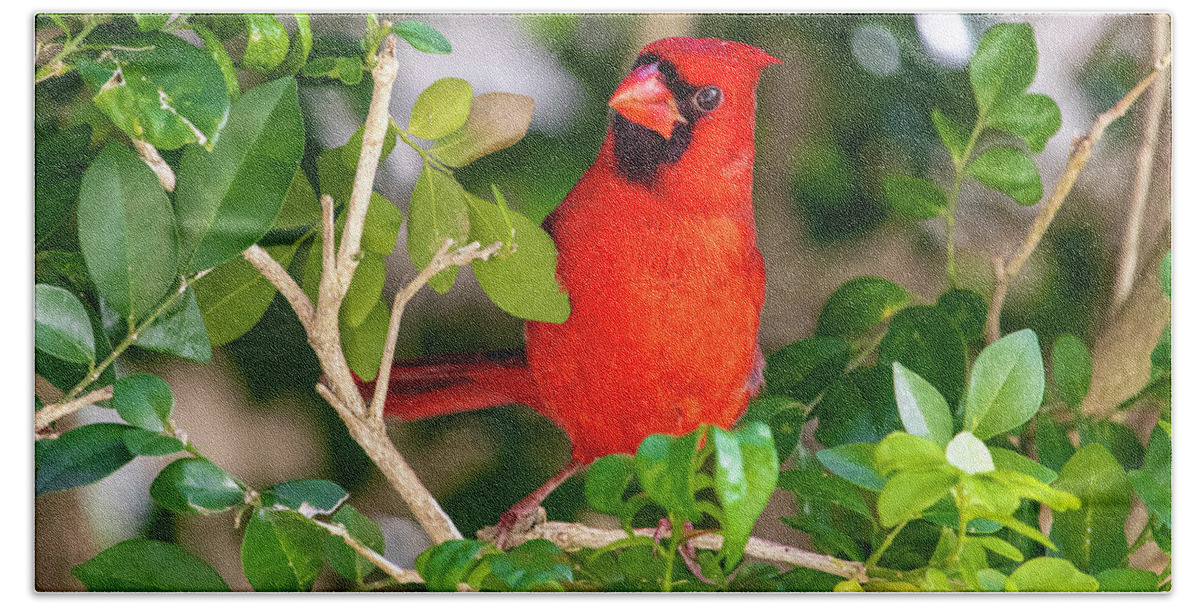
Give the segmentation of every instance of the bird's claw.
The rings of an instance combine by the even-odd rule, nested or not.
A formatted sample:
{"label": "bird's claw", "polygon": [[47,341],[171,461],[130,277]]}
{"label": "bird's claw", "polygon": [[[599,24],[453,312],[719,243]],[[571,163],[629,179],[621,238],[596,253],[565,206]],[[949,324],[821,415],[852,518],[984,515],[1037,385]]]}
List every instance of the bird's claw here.
{"label": "bird's claw", "polygon": [[547,520],[545,509],[538,505],[530,509],[517,506],[505,512],[500,518],[497,524],[494,544],[500,549],[505,551],[511,548],[515,540],[523,536],[528,532]]}

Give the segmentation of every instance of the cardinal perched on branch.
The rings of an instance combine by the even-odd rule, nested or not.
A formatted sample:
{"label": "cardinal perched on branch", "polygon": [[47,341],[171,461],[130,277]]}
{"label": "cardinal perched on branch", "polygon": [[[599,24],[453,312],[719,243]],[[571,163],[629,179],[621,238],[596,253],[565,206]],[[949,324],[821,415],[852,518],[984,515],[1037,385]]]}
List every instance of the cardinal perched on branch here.
{"label": "cardinal perched on branch", "polygon": [[386,415],[411,420],[511,403],[528,404],[564,429],[573,447],[572,461],[559,473],[500,517],[498,543],[558,485],[601,455],[634,452],[643,438],[655,433],[684,434],[706,423],[728,428],[739,417],[762,384],[763,357],[756,343],[766,275],[757,245],[752,203],[756,86],[762,69],[779,60],[751,45],[714,39],[666,38],[646,46],[609,101],[616,114],[596,161],[543,224],[558,247],[557,278],[570,297],[571,313],[565,323],[526,322],[526,353],[431,359],[400,364],[391,373]]}

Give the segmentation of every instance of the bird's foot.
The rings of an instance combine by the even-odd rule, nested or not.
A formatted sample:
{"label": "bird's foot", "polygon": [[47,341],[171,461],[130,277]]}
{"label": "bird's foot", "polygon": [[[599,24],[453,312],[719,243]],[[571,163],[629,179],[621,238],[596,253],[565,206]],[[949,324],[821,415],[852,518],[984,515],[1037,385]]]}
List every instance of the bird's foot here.
{"label": "bird's foot", "polygon": [[[678,549],[684,563],[692,574],[705,583],[716,584],[704,575],[696,557],[696,551],[691,538],[691,533],[694,529],[692,523],[689,521],[684,523],[684,533],[685,539]],[[672,526],[668,518],[661,518],[653,536],[655,543],[672,534]]]}
{"label": "bird's foot", "polygon": [[546,522],[547,518],[545,509],[538,505],[527,506],[519,504],[504,513],[500,518],[496,528],[494,543],[498,548],[505,551],[518,544],[518,540],[535,527]]}

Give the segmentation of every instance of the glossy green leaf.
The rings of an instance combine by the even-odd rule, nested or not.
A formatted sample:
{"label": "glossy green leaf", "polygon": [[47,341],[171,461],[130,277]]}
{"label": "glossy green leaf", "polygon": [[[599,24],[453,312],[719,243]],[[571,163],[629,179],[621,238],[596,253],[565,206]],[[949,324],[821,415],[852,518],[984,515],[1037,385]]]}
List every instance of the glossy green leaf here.
{"label": "glossy green leaf", "polygon": [[84,124],[51,134],[38,133],[35,139],[34,160],[35,164],[34,183],[34,242],[39,246],[59,229],[70,217],[78,199],[83,175],[90,157],[90,141],[92,129],[90,125]]}
{"label": "glossy green leaf", "polygon": [[998,470],[988,473],[989,477],[1002,483],[1018,496],[1042,503],[1056,511],[1068,511],[1080,508],[1081,502],[1076,496],[1068,492],[1053,487],[1033,477],[1020,472],[1008,470]]}
{"label": "glossy green leaf", "polygon": [[1067,437],[1063,428],[1055,423],[1047,416],[1039,416],[1036,426],[1035,444],[1040,462],[1051,470],[1060,471],[1065,464],[1075,452],[1075,448]]}
{"label": "glossy green leaf", "polygon": [[[357,552],[349,547],[343,539],[334,535],[328,535],[325,540],[326,553],[331,567],[340,575],[361,585],[364,578],[375,569],[374,564]],[[343,505],[331,518],[331,523],[343,525],[352,538],[382,556],[385,550],[385,539],[381,528],[378,523],[362,514],[351,505]]]}
{"label": "glossy green leaf", "polygon": [[219,513],[244,504],[247,498],[245,492],[234,477],[213,463],[202,457],[178,459],[172,462],[160,472],[151,485],[149,492],[156,504],[175,513],[208,515]]}
{"label": "glossy green leaf", "polygon": [[399,232],[403,225],[403,216],[394,203],[378,193],[372,192],[369,202],[361,243],[363,248],[385,256],[391,254],[394,249],[398,239]]}
{"label": "glossy green leaf", "polygon": [[1014,148],[1004,147],[994,147],[975,158],[966,170],[967,174],[988,186],[999,190],[1025,206],[1034,205],[1042,199],[1043,189],[1040,174],[1033,160],[1023,152]]}
{"label": "glossy green leaf", "polygon": [[265,72],[281,64],[286,57],[289,49],[289,41],[287,32],[283,25],[274,15],[268,14],[244,14],[247,37],[245,50],[241,62],[243,67]]}
{"label": "glossy green leaf", "polygon": [[288,76],[295,75],[305,64],[313,47],[313,37],[309,14],[295,13],[291,15],[296,22],[296,29],[292,36],[286,57],[272,72],[273,75],[282,76]]}
{"label": "glossy green leaf", "polygon": [[1147,509],[1168,527],[1172,525],[1171,508],[1171,487],[1160,483],[1149,474],[1140,470],[1128,471],[1128,480],[1131,486],[1146,505]]}
{"label": "glossy green leaf", "polygon": [[636,473],[641,485],[652,499],[670,513],[688,520],[699,519],[694,496],[696,490],[694,477],[696,449],[703,429],[698,430],[678,438],[660,434],[651,435],[642,441],[637,450],[634,461]]}
{"label": "glossy green leaf", "polygon": [[109,143],[85,171],[81,188],[78,214],[80,245],[94,284],[104,300],[125,317],[144,318],[178,284],[176,230],[171,204],[153,172],[129,148]]}
{"label": "glossy green leaf", "polygon": [[519,591],[540,590],[562,590],[561,581],[569,582],[574,580],[572,564],[566,553],[550,541],[543,539],[533,539],[525,542],[506,553],[496,553],[487,558],[491,573],[504,582],[506,586],[505,590]]}
{"label": "glossy green leaf", "polygon": [[714,488],[724,516],[721,522],[724,539],[721,550],[729,567],[739,562],[754,525],[768,502],[778,481],[779,465],[770,430],[764,423],[752,423],[732,432],[713,426],[710,437],[713,443],[715,458],[713,473]]}
{"label": "glossy green leaf", "polygon": [[834,446],[846,443],[862,442],[873,443],[882,439],[889,433],[903,428],[894,394],[891,366],[882,364],[852,369],[848,375],[838,379],[828,386],[812,410],[819,423],[814,436],[823,445]]}
{"label": "glossy green leaf", "polygon": [[553,240],[542,228],[524,216],[488,201],[466,194],[470,221],[470,239],[486,246],[496,242],[504,243],[500,250],[487,260],[475,260],[471,265],[476,278],[484,291],[503,311],[520,318],[555,323],[564,323],[570,312],[568,294],[562,290],[556,278],[557,250]]}
{"label": "glossy green leaf", "polygon": [[939,108],[934,108],[931,113],[931,120],[940,139],[947,150],[956,161],[964,156],[968,139],[969,139],[968,129],[956,121],[944,115]]}
{"label": "glossy green leaf", "polygon": [[1093,592],[1098,590],[1098,584],[1096,579],[1080,571],[1070,562],[1064,559],[1049,557],[1040,557],[1029,560],[1020,566],[1010,575],[1006,584],[1006,590],[1028,592]]}
{"label": "glossy green leaf", "polygon": [[[333,149],[338,151],[344,168],[353,174],[357,169],[362,150],[365,125],[360,125],[356,131],[345,144]],[[379,162],[386,160],[397,144],[400,133],[400,129],[393,119],[389,118],[383,138],[382,147],[380,151]],[[347,199],[349,194],[347,190],[346,195]]]}
{"label": "glossy green leaf", "polygon": [[[256,325],[268,308],[276,293],[276,288],[252,265],[244,259],[239,258],[217,267],[203,277],[194,284],[197,302],[212,346],[220,346],[240,337]],[[285,267],[289,264],[295,252],[295,246],[277,246],[265,248],[268,253]]]}
{"label": "glossy green leaf", "polygon": [[179,222],[181,267],[187,272],[195,272],[216,266],[234,258],[265,235],[275,221],[291,184],[304,149],[305,134],[298,101],[296,81],[288,76],[251,89],[234,104],[220,138],[211,153],[194,147],[186,149],[180,163],[176,196],[176,215]]}
{"label": "glossy green leaf", "polygon": [[[1170,323],[1168,323],[1161,332],[1159,340],[1151,354],[1151,372],[1150,377],[1152,382],[1160,379],[1171,370],[1171,363],[1172,355],[1171,348],[1172,336]],[[1169,389],[1167,393],[1169,396]]]}
{"label": "glossy green leaf", "polygon": [[884,193],[889,204],[896,210],[905,215],[918,220],[926,220],[938,217],[946,211],[947,202],[944,194],[938,187],[929,180],[896,174],[883,175],[882,181]]}
{"label": "glossy green leaf", "polygon": [[356,56],[350,57],[337,57],[335,61],[335,68],[332,73],[344,84],[349,86],[353,86],[358,84],[362,81],[365,68],[361,58]]}
{"label": "glossy green leaf", "polygon": [[220,37],[216,35],[213,31],[201,23],[193,22],[190,27],[199,37],[203,43],[204,50],[219,68],[224,79],[229,101],[235,101],[241,96],[241,89],[237,77],[236,69]]}
{"label": "glossy green leaf", "polygon": [[88,313],[76,296],[66,289],[43,284],[36,284],[34,296],[35,313],[34,336],[35,348],[60,359],[71,362],[92,365],[95,361],[95,343],[92,326]]}
{"label": "glossy green leaf", "polygon": [[965,341],[953,322],[941,309],[931,306],[917,306],[904,309],[895,315],[879,347],[878,363],[889,365],[893,362],[898,361],[934,386],[949,403],[956,403],[962,393],[966,362]]}
{"label": "glossy green leaf", "polygon": [[133,17],[140,31],[151,31],[160,29],[170,21],[172,16],[168,13],[134,13]]}
{"label": "glossy green leaf", "polygon": [[310,591],[324,561],[324,532],[302,516],[292,511],[260,508],[256,510],[246,525],[241,548],[241,558],[243,571],[252,588],[259,592]]}
{"label": "glossy green leaf", "polygon": [[123,424],[99,423],[74,428],[55,439],[38,440],[35,447],[35,496],[54,491],[59,491],[90,484],[106,477],[132,460],[134,456],[125,445],[123,435],[126,430],[133,428]]}
{"label": "glossy green leaf", "polygon": [[835,474],[861,487],[878,492],[883,489],[885,482],[875,468],[875,445],[868,443],[849,443],[818,451],[816,457],[825,467]]}
{"label": "glossy green leaf", "polygon": [[340,313],[340,321],[347,326],[356,327],[362,323],[379,302],[386,277],[386,269],[383,256],[369,251],[362,253],[349,288],[343,301]]}
{"label": "glossy green leaf", "polygon": [[636,474],[633,458],[626,454],[613,454],[598,459],[589,466],[585,481],[585,495],[590,506],[598,512],[613,515],[619,515],[623,512],[625,504],[624,493],[630,482]]}
{"label": "glossy green leaf", "polygon": [[117,380],[113,387],[112,405],[127,423],[156,433],[162,431],[169,420],[173,409],[173,396],[169,385],[159,377],[148,373],[134,373]]}
{"label": "glossy green leaf", "polygon": [[979,439],[969,432],[963,431],[956,435],[948,444],[946,450],[946,460],[953,466],[968,474],[984,473],[995,470],[995,464],[987,447]]}
{"label": "glossy green leaf", "polygon": [[1141,467],[1144,454],[1142,443],[1133,430],[1128,426],[1108,420],[1099,420],[1085,422],[1079,426],[1079,442],[1081,446],[1091,443],[1098,443],[1102,445],[1113,455],[1127,472]]}
{"label": "glossy green leaf", "polygon": [[230,591],[229,587],[214,568],[177,545],[149,539],[130,539],[114,545],[87,561],[72,568],[72,574],[84,584],[88,591],[97,592],[211,592]]}
{"label": "glossy green leaf", "polygon": [[1092,377],[1092,358],[1085,343],[1078,337],[1072,334],[1063,334],[1058,337],[1053,347],[1051,359],[1054,382],[1058,394],[1063,401],[1075,408],[1081,405],[1090,388]]}
{"label": "glossy green leaf", "polygon": [[823,473],[816,469],[790,469],[779,472],[779,487],[796,495],[798,499],[805,498],[839,505],[870,519],[872,515],[863,497],[855,487],[844,479]]}
{"label": "glossy green leaf", "polygon": [[431,150],[438,160],[450,167],[463,167],[485,156],[512,146],[522,139],[528,130],[534,112],[534,99],[527,96],[502,92],[492,92],[473,97],[466,122],[460,129],[436,141]]}
{"label": "glossy green leaf", "polygon": [[943,497],[954,485],[957,479],[957,474],[947,467],[928,470],[900,470],[890,477],[879,496],[877,507],[881,524],[885,527],[891,528],[904,521],[918,517],[922,512]]}
{"label": "glossy green leaf", "polygon": [[[437,252],[450,240],[460,247],[467,243],[470,226],[470,214],[465,191],[452,177],[425,164],[414,186],[408,213],[407,244],[410,257],[415,267],[420,270],[427,266]],[[455,266],[440,272],[428,283],[439,293],[446,293],[452,285],[459,269]]]}
{"label": "glossy green leaf", "polygon": [[467,81],[460,78],[447,77],[438,80],[424,90],[415,101],[411,111],[408,132],[422,139],[435,140],[448,135],[460,129],[467,121],[472,101],[472,87]]}
{"label": "glossy green leaf", "polygon": [[481,553],[486,549],[487,544],[478,540],[460,539],[442,542],[429,548],[416,558],[414,567],[421,576],[428,590],[436,592],[452,592],[457,590],[457,585],[465,580],[470,572],[479,562]]}
{"label": "glossy green leaf", "polygon": [[911,295],[905,288],[881,278],[866,276],[856,278],[842,284],[828,299],[823,306],[814,333],[818,336],[838,336],[849,339],[861,337],[877,325],[888,319],[911,302]]}
{"label": "glossy green leaf", "polygon": [[1047,484],[1052,483],[1059,475],[1053,470],[1012,450],[1001,447],[989,447],[988,451],[997,470],[1018,472],[1027,475]]}
{"label": "glossy green leaf", "polygon": [[157,433],[138,428],[130,428],[123,433],[122,439],[127,449],[136,456],[163,456],[176,453],[184,449],[184,443],[175,437]]}
{"label": "glossy green leaf", "polygon": [[784,462],[792,453],[800,441],[805,423],[809,419],[803,408],[793,407],[782,410],[768,420],[767,424],[770,429],[779,462]]}
{"label": "glossy green leaf", "polygon": [[1033,152],[1041,152],[1050,138],[1058,131],[1061,125],[1061,115],[1058,105],[1050,97],[1040,94],[1030,94],[1026,93],[1009,97],[1000,102],[987,116],[987,126],[1004,131],[1022,138]]}
{"label": "glossy green leaf", "polygon": [[1156,425],[1151,432],[1143,461],[1142,470],[1149,475],[1156,481],[1169,489],[1172,482],[1172,451],[1171,438],[1168,431],[1163,429],[1161,425]]}
{"label": "glossy green leaf", "polygon": [[968,344],[975,343],[982,339],[987,313],[987,305],[981,295],[973,290],[963,289],[955,289],[946,292],[939,297],[936,303],[936,307],[946,314],[956,326]]}
{"label": "glossy green leaf", "polygon": [[899,470],[923,470],[943,468],[947,463],[944,448],[930,440],[903,432],[895,432],[890,434],[877,444],[874,454],[874,470],[885,476]]}
{"label": "glossy green leaf", "polygon": [[950,442],[953,432],[953,416],[948,404],[935,387],[897,361],[893,363],[894,388],[900,416],[908,433],[929,439],[943,446]]}
{"label": "glossy green leaf", "polygon": [[969,384],[964,398],[965,410],[963,427],[981,439],[986,439],[1017,427],[1031,419],[1041,405],[1044,390],[1045,374],[1037,337],[1032,330],[1026,329],[1007,335],[988,346],[980,353],[973,365]]}
{"label": "glossy green leaf", "polygon": [[169,354],[200,362],[209,362],[212,354],[208,331],[193,288],[189,286],[175,304],[169,307],[153,322],[147,327],[139,332],[135,343],[138,347]]}
{"label": "glossy green leaf", "polygon": [[294,173],[292,179],[284,196],[279,213],[271,229],[286,230],[313,225],[320,220],[321,208],[315,191],[303,170],[297,169]]}
{"label": "glossy green leaf", "polygon": [[1025,91],[1032,82],[1036,73],[1038,56],[1032,26],[1021,23],[1003,23],[991,27],[980,40],[969,65],[969,74],[978,113],[987,117],[995,104]]}
{"label": "glossy green leaf", "polygon": [[808,402],[816,398],[822,390],[842,374],[850,357],[850,345],[842,338],[818,336],[794,342],[771,354],[767,359],[765,371],[766,391],[769,395],[785,396],[803,402]]}
{"label": "glossy green leaf", "polygon": [[992,536],[977,536],[975,537],[969,537],[971,542],[977,543],[986,549],[996,554],[1018,563],[1025,561],[1024,555],[1014,546],[998,537]]}
{"label": "glossy green leaf", "polygon": [[1099,587],[1098,592],[1155,592],[1159,590],[1159,582],[1158,575],[1151,571],[1125,568],[1116,568],[1103,571],[1095,575]]}
{"label": "glossy green leaf", "polygon": [[229,111],[230,98],[224,77],[218,64],[204,51],[175,36],[162,32],[146,32],[133,35],[109,34],[117,29],[89,37],[87,42],[106,45],[106,51],[98,61],[80,60],[77,67],[83,79],[94,93],[93,102],[116,126],[131,137],[143,140],[161,150],[174,150],[192,142],[211,148]]}
{"label": "glossy green leaf", "polygon": [[381,359],[390,317],[387,306],[380,300],[360,325],[353,327],[341,325],[341,343],[351,370],[363,380],[369,382],[376,377]]}
{"label": "glossy green leaf", "polygon": [[[34,371],[64,393],[73,389],[90,374],[90,369],[86,364],[71,363],[51,356],[35,348],[34,353]],[[92,327],[92,333],[95,343],[95,361],[102,361],[112,352],[112,346],[105,332],[105,327],[100,316],[89,309],[89,316]],[[85,393],[115,383],[116,375],[112,365],[103,370],[99,377],[84,388]]]}
{"label": "glossy green leaf", "polygon": [[392,27],[393,32],[407,42],[415,49],[423,53],[438,54],[449,54],[451,50],[451,45],[442,34],[422,21],[408,20],[396,23]]}
{"label": "glossy green leaf", "polygon": [[1061,549],[1061,554],[1082,570],[1088,572],[1098,572],[1121,565],[1126,558],[1127,548],[1123,527],[1131,507],[1131,488],[1124,471],[1114,457],[1101,444],[1093,443],[1081,447],[1062,469],[1053,487],[1075,494],[1083,504],[1079,510],[1055,514],[1051,537]]}
{"label": "glossy green leaf", "polygon": [[292,480],[263,489],[261,493],[264,505],[276,504],[297,512],[306,517],[312,517],[319,514],[330,514],[337,510],[348,497],[347,492],[336,483],[326,480]]}

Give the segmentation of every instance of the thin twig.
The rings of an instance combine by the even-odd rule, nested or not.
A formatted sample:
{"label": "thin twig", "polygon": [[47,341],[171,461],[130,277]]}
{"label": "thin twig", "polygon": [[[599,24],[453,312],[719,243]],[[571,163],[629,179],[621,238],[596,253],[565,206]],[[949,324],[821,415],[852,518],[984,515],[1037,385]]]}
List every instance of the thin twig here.
{"label": "thin twig", "polygon": [[[747,544],[744,554],[748,557],[784,564],[808,568],[863,582],[868,580],[864,564],[815,553],[752,536]],[[587,548],[600,548],[627,537],[626,531],[619,529],[603,529],[567,522],[546,522],[533,526],[530,530],[514,534],[513,543],[517,544],[532,539],[546,539],[567,552]],[[700,549],[719,550],[723,541],[722,535],[708,532],[691,538],[694,547]],[[487,526],[476,535],[484,541],[495,537],[496,528]],[[654,528],[634,529],[635,535],[653,538],[655,532]]]}
{"label": "thin twig", "polygon": [[314,310],[312,302],[301,288],[282,266],[263,248],[256,244],[243,251],[243,257],[274,285],[289,302],[306,331],[311,331],[313,322]]}
{"label": "thin twig", "polygon": [[[1167,80],[1165,76],[1159,79],[1150,90],[1145,112],[1145,121],[1142,144],[1137,157],[1137,167],[1121,250],[1118,256],[1118,264],[1110,308],[1113,314],[1118,310],[1132,288],[1138,263],[1140,234],[1152,176],[1154,158],[1158,145],[1161,117],[1166,100]],[[1167,51],[1170,35],[1168,14],[1159,14],[1154,17],[1154,32],[1153,57],[1162,57]]]}
{"label": "thin twig", "polygon": [[1011,280],[1016,277],[1042,238],[1059,209],[1072,189],[1080,173],[1090,159],[1094,147],[1111,123],[1125,114],[1131,106],[1142,94],[1172,64],[1169,52],[1160,59],[1154,71],[1142,80],[1115,105],[1097,117],[1088,134],[1075,140],[1064,170],[1051,196],[1042,207],[1030,228],[1020,249],[1006,263],[996,264],[996,281],[988,314],[985,334],[989,343],[998,340],[1000,333],[999,324],[1000,314]]}
{"label": "thin twig", "polygon": [[401,583],[420,583],[425,582],[416,571],[404,569],[387,560],[383,555],[364,545],[354,538],[343,525],[324,522],[313,518],[312,522],[321,527],[331,534],[340,537],[346,545],[369,561],[394,580]]}
{"label": "thin twig", "polygon": [[176,185],[176,177],[173,170],[162,157],[154,146],[143,140],[135,138],[130,138],[135,149],[144,162],[150,167],[157,177],[166,192],[173,192]]}
{"label": "thin twig", "polygon": [[499,249],[502,244],[497,242],[483,248],[478,242],[471,243],[453,252],[449,251],[454,242],[448,239],[425,268],[407,285],[395,294],[385,343],[371,405],[371,417],[382,423],[386,395],[389,389],[390,374],[395,352],[395,344],[398,337],[400,321],[407,304],[421,288],[439,272],[453,266],[463,266],[475,260],[486,260]]}
{"label": "thin twig", "polygon": [[34,425],[35,431],[46,428],[52,423],[84,407],[112,398],[113,386],[107,386],[82,395],[77,398],[62,402],[48,405],[35,412],[35,420]]}

